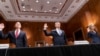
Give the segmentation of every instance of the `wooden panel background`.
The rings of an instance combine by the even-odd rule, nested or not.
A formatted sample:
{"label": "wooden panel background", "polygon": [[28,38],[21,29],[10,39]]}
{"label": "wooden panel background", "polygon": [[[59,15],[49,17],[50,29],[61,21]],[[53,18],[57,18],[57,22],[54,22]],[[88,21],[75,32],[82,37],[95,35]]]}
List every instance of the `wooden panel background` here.
{"label": "wooden panel background", "polygon": [[[88,40],[87,37],[86,27],[91,24],[93,24],[98,28],[98,32],[100,32],[100,21],[99,23],[100,19],[100,0],[89,0],[89,2],[83,6],[83,8],[70,20],[68,20],[70,21],[66,23],[62,23],[62,29],[65,30],[67,37],[69,41],[68,43],[71,44],[70,41],[70,40],[73,41],[74,40],[73,33],[75,31],[80,28],[82,28],[83,29],[84,39]],[[21,22],[22,24],[22,30],[24,30],[26,32],[28,41],[28,45],[31,45],[33,47],[34,46],[36,41],[44,41],[50,44],[52,43],[52,37],[51,36],[49,37],[45,36],[42,29],[43,29],[43,24],[46,22]],[[5,25],[4,33],[8,33],[7,32],[14,29],[14,23],[16,22],[7,22],[2,18],[4,17],[0,16],[0,22],[3,22]],[[53,22],[49,22],[48,24],[49,26],[49,30],[54,29],[54,23]],[[8,40],[0,40],[0,43],[7,43],[10,41]]]}

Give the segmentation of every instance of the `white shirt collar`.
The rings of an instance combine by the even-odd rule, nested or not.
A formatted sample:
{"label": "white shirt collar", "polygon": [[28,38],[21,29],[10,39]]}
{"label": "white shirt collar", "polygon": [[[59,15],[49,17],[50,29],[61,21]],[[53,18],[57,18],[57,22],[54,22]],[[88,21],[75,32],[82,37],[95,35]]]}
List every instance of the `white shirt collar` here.
{"label": "white shirt collar", "polygon": [[62,30],[60,28],[56,28],[56,30]]}

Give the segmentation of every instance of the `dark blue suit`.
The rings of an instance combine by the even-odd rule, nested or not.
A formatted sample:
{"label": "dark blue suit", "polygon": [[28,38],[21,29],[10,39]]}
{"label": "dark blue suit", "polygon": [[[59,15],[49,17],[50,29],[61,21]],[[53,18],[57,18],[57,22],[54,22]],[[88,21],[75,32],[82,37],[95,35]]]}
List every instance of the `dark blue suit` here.
{"label": "dark blue suit", "polygon": [[56,45],[66,45],[67,42],[66,39],[67,41],[65,33],[62,29],[62,31],[61,35],[58,34],[56,30],[52,30],[51,32],[46,32],[48,31],[44,30],[45,35],[48,36],[53,36],[53,40],[52,38],[53,42],[53,44]]}
{"label": "dark blue suit", "polygon": [[94,32],[90,31],[89,33],[88,31],[88,38],[89,36],[92,40],[91,43],[96,44],[100,44],[100,36],[96,33],[98,32]]}
{"label": "dark blue suit", "polygon": [[27,47],[27,41],[25,32],[22,31],[21,30],[19,35],[16,39],[14,31],[7,32],[9,33],[7,34],[3,34],[2,30],[1,32],[0,30],[0,38],[1,36],[4,40],[5,39],[9,38],[11,44],[12,43],[16,45],[16,47]]}

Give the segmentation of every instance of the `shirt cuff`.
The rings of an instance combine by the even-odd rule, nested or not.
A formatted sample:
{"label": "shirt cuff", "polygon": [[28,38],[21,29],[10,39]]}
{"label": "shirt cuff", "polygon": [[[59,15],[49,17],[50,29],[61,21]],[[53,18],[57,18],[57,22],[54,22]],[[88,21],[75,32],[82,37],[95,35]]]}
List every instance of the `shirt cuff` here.
{"label": "shirt cuff", "polygon": [[0,29],[1,32],[3,30],[1,29]]}

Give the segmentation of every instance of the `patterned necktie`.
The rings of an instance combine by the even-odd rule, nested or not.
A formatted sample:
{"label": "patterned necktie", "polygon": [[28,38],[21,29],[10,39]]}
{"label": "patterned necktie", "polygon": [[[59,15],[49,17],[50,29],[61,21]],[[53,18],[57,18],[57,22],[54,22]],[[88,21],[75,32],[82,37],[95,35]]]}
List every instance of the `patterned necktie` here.
{"label": "patterned necktie", "polygon": [[16,39],[18,36],[18,30],[16,30],[15,35]]}

